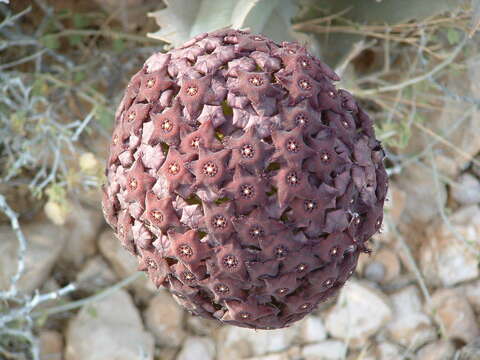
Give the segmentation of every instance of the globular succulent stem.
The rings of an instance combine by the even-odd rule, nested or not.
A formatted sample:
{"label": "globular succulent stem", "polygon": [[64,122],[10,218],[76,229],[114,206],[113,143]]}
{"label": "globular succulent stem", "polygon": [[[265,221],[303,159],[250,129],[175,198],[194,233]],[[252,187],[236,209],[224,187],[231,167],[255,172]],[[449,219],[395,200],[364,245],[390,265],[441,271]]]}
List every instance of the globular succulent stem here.
{"label": "globular succulent stem", "polygon": [[[141,270],[146,271],[157,287],[164,286],[193,314],[240,326],[261,329],[282,328],[302,318],[321,302],[336,293],[353,273],[360,253],[369,251],[365,242],[380,228],[387,185],[387,174],[383,165],[384,152],[374,133],[371,120],[348,91],[336,89],[332,82],[340,79],[327,65],[310,55],[303,46],[292,43],[277,44],[264,36],[224,28],[216,32],[199,35],[184,45],[165,54],[155,53],[131,80],[117,111],[107,167],[107,182],[102,203],[105,217],[124,247],[138,258]],[[192,196],[201,200],[189,204]]]}

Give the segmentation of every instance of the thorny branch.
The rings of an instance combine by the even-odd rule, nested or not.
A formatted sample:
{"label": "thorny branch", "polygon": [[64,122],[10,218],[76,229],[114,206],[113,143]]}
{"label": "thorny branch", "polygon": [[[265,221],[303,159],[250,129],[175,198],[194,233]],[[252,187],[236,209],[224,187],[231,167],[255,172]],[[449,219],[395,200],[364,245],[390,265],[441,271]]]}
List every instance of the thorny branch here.
{"label": "thorny branch", "polygon": [[17,237],[18,243],[17,269],[15,274],[12,278],[10,282],[10,287],[8,291],[0,292],[0,300],[7,300],[12,298],[16,296],[18,292],[17,285],[18,282],[25,269],[25,257],[27,246],[27,241],[25,237],[19,224],[18,217],[8,204],[4,196],[0,194],[0,209],[9,219],[12,229]]}

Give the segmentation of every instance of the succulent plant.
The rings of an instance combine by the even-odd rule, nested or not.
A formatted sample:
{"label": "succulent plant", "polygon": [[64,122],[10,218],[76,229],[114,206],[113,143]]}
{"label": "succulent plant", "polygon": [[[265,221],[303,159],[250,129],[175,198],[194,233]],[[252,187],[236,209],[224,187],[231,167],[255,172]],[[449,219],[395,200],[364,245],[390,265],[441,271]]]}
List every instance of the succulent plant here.
{"label": "succulent plant", "polygon": [[133,76],[117,111],[107,168],[108,184],[104,186],[103,207],[105,216],[123,246],[138,258],[141,270],[146,271],[157,287],[164,286],[193,314],[244,327],[263,329],[282,328],[302,318],[323,301],[338,291],[353,273],[360,253],[369,251],[366,242],[381,227],[388,177],[383,164],[384,152],[374,133],[371,120],[346,90],[337,90],[332,82],[340,79],[328,66],[312,56],[300,44],[284,42],[280,45],[263,36],[230,29],[223,30],[199,35],[179,48],[151,56],[140,71]]}

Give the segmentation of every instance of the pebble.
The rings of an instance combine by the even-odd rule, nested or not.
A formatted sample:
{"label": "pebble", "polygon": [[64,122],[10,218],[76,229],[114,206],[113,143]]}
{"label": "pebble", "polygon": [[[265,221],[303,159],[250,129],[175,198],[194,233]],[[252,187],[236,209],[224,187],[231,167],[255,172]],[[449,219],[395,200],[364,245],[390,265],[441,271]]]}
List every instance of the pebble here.
{"label": "pebble", "polygon": [[396,253],[388,248],[382,248],[382,249],[374,253],[373,257],[368,260],[370,260],[366,265],[364,269],[364,274],[366,279],[379,283],[383,284],[392,282],[399,276],[401,268],[400,261]]}
{"label": "pebble", "polygon": [[392,310],[391,305],[387,297],[381,292],[365,282],[351,280],[343,288],[337,302],[331,311],[327,314],[325,324],[327,330],[333,337],[344,340],[350,344],[354,348],[362,347],[366,342],[369,336],[373,335],[391,320],[392,316]]}
{"label": "pebble", "polygon": [[[21,292],[30,293],[42,286],[48,278],[54,265],[60,256],[67,237],[67,234],[65,230],[43,220],[43,222],[29,224],[21,227],[28,244],[25,256],[25,268],[17,287]],[[18,250],[18,241],[10,226],[0,226],[0,291],[9,289],[10,281],[17,269]]]}
{"label": "pebble", "polygon": [[[138,264],[137,258],[123,248],[117,239],[112,230],[108,229],[101,233],[98,242],[98,246],[102,255],[106,258],[111,267],[119,279],[125,278],[137,272]],[[152,282],[146,276],[138,278],[131,286],[135,291],[135,295],[144,300],[148,300],[157,290]]]}
{"label": "pebble", "polygon": [[468,343],[480,337],[480,330],[473,311],[463,292],[461,292],[457,289],[449,289],[447,288],[438,290],[432,295],[431,308],[432,313],[437,321],[443,325],[445,332],[445,336],[450,339]]}
{"label": "pebble", "polygon": [[100,290],[111,285],[117,281],[117,277],[115,273],[111,270],[109,266],[104,259],[100,256],[95,256],[87,261],[84,266],[77,275],[76,281],[79,285],[79,289],[92,293]]}
{"label": "pebble", "polygon": [[475,339],[477,340],[473,341],[465,346],[459,351],[458,356],[455,360],[479,360],[480,358],[480,339]]}
{"label": "pebble", "polygon": [[465,294],[469,302],[473,307],[476,312],[480,314],[480,280],[476,281],[468,284],[466,284],[464,288]]}
{"label": "pebble", "polygon": [[165,291],[161,291],[151,299],[144,313],[145,322],[147,327],[155,337],[157,344],[164,347],[179,347],[187,335],[183,327],[184,310],[176,303],[171,294]]}
{"label": "pebble", "polygon": [[455,347],[451,341],[445,340],[438,340],[440,341],[433,342],[426,345],[419,350],[417,354],[417,360],[451,360],[455,353]]}
{"label": "pebble", "polygon": [[347,352],[347,347],[344,342],[337,340],[327,340],[322,342],[314,344],[310,344],[303,347],[302,351],[302,355],[304,360],[340,360],[344,359]]}
{"label": "pebble", "polygon": [[468,173],[464,173],[455,181],[451,187],[450,193],[453,199],[459,203],[463,205],[469,205],[473,204],[480,203],[480,181],[473,175]]}
{"label": "pebble", "polygon": [[213,360],[215,357],[215,346],[214,341],[207,337],[188,337],[184,343],[181,350],[176,359],[177,360]]}
{"label": "pebble", "polygon": [[394,310],[393,319],[386,327],[391,339],[404,346],[414,350],[428,342],[436,339],[437,333],[429,316],[422,311],[422,302],[417,286],[411,285],[400,290],[390,295],[390,298],[393,304]]}
{"label": "pebble", "polygon": [[366,355],[356,356],[348,360],[352,359],[359,360],[357,359],[366,360],[405,360],[405,358],[402,354],[402,351],[399,346],[393,343],[389,342],[380,342],[367,351]]}
{"label": "pebble", "polygon": [[[442,286],[449,287],[464,282],[475,279],[480,275],[478,264],[478,251],[480,251],[480,208],[474,205],[462,208],[450,216],[450,222],[451,228],[442,222],[431,225],[426,231],[426,236],[420,250],[420,266],[428,284],[436,286]],[[459,235],[455,236],[452,230]]]}
{"label": "pebble", "polygon": [[315,343],[320,342],[327,339],[327,333],[323,322],[321,318],[317,316],[312,315],[305,317],[305,319],[301,321],[301,341],[305,343]]}
{"label": "pebble", "polygon": [[154,346],[154,337],[145,331],[142,322],[140,315],[129,294],[123,290],[116,290],[108,296],[93,303],[84,305],[76,316],[70,321],[66,335],[66,343],[65,360],[93,360],[104,359],[127,360],[153,360]]}
{"label": "pebble", "polygon": [[187,316],[187,327],[190,332],[196,335],[203,336],[210,336],[218,329],[222,326],[220,322],[214,321],[197,316]]}
{"label": "pebble", "polygon": [[291,360],[291,357],[289,357],[288,353],[282,353],[278,354],[272,354],[263,356],[255,357],[249,357],[248,360]]}
{"label": "pebble", "polygon": [[406,168],[398,179],[397,184],[401,190],[408,194],[405,205],[405,220],[408,222],[415,222],[426,223],[438,216],[438,205],[444,206],[447,198],[446,188],[441,183],[437,186],[432,176],[431,169],[419,164],[413,163]]}
{"label": "pebble", "polygon": [[71,208],[67,217],[64,227],[69,234],[66,241],[65,246],[61,254],[61,259],[77,269],[81,267],[87,258],[95,254],[97,250],[96,242],[98,234],[102,225],[104,224],[103,215],[101,211],[88,208],[78,203],[71,202]]}
{"label": "pebble", "polygon": [[239,359],[263,355],[275,352],[280,352],[289,348],[300,333],[300,325],[298,322],[287,328],[275,330],[262,330],[256,331],[252,329],[228,326],[220,328],[217,344],[218,344],[218,353],[223,355],[224,359]]}
{"label": "pebble", "polygon": [[42,330],[39,336],[40,360],[62,360],[63,356],[63,340],[62,335],[58,332],[50,330]]}

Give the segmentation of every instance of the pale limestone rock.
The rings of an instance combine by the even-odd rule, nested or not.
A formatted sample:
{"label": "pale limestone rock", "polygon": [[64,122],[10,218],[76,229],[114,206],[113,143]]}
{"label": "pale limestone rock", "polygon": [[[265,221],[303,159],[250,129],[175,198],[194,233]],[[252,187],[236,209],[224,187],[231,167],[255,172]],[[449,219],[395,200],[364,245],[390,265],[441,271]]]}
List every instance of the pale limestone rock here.
{"label": "pale limestone rock", "polygon": [[[20,291],[28,293],[40,288],[47,279],[55,263],[59,257],[66,240],[67,235],[66,230],[44,221],[43,222],[30,224],[22,226],[22,230],[28,243],[25,258],[25,269],[17,287]],[[9,289],[10,283],[10,279],[15,274],[17,269],[18,250],[18,241],[10,226],[0,226],[0,291]]]}
{"label": "pale limestone rock", "polygon": [[480,329],[474,313],[470,305],[465,296],[465,294],[457,289],[439,289],[432,295],[431,310],[435,317],[436,321],[442,324],[444,328],[446,337],[453,340],[459,340],[468,343],[480,337]]}
{"label": "pale limestone rock", "polygon": [[217,330],[222,326],[220,322],[214,321],[197,316],[187,316],[187,326],[190,332],[196,335],[203,336],[210,336]]}
{"label": "pale limestone rock", "polygon": [[397,183],[401,190],[408,194],[405,206],[405,214],[407,222],[417,222],[426,223],[438,216],[438,204],[444,207],[447,197],[446,187],[441,182],[437,188],[432,176],[431,169],[416,163],[412,163],[404,170]]}
{"label": "pale limestone rock", "polygon": [[374,334],[384,326],[392,317],[392,312],[391,305],[387,297],[382,293],[365,282],[350,280],[343,288],[335,306],[331,309],[327,315],[325,324],[328,332],[334,337],[348,341],[351,346],[355,348],[363,346],[369,337]]}
{"label": "pale limestone rock", "polygon": [[96,240],[101,227],[104,223],[103,216],[100,210],[88,208],[78,203],[71,202],[71,207],[64,226],[68,233],[65,245],[61,255],[61,260],[65,261],[71,264],[77,269],[84,263],[86,258],[95,254],[97,249],[96,244]]}
{"label": "pale limestone rock", "polygon": [[458,357],[455,358],[455,360],[479,360],[480,358],[480,339],[475,339],[477,340],[473,341],[462,348],[458,353]]}
{"label": "pale limestone rock", "polygon": [[106,359],[125,360],[153,360],[154,346],[153,336],[145,331],[138,311],[128,293],[123,290],[117,290],[108,296],[93,303],[84,305],[78,314],[70,321],[66,335],[66,343],[65,360],[102,360]]}
{"label": "pale limestone rock", "polygon": [[198,359],[207,360],[213,360],[215,357],[215,346],[214,341],[207,337],[188,337],[185,341],[180,352],[175,360],[200,360]]}
{"label": "pale limestone rock", "polygon": [[344,359],[347,351],[347,347],[344,342],[336,340],[327,340],[314,344],[310,344],[303,347],[302,351],[302,355],[304,360],[340,360]]}
{"label": "pale limestone rock", "polygon": [[246,360],[289,360],[292,358],[287,354],[289,353],[281,353],[277,354],[272,354],[263,356],[255,357],[250,357]]}
{"label": "pale limestone rock", "polygon": [[61,334],[55,331],[47,330],[42,330],[39,335],[40,360],[62,360],[63,356],[63,339]]}
{"label": "pale limestone rock", "polygon": [[394,238],[394,233],[392,228],[393,224],[398,224],[406,206],[407,194],[402,190],[394,183],[391,180],[390,182],[386,199],[384,206],[384,220],[379,232],[373,235],[373,239],[377,242],[384,243],[391,243]]}
{"label": "pale limestone rock", "polygon": [[422,311],[422,301],[418,290],[415,286],[411,285],[400,290],[390,295],[391,300],[394,308],[394,312],[392,321],[386,327],[391,339],[404,346],[414,350],[428,342],[436,339],[436,330],[429,316]]}
{"label": "pale limestone rock", "polygon": [[407,193],[402,190],[394,183],[390,182],[388,191],[387,196],[388,201],[385,202],[385,211],[395,223],[398,223],[405,209],[406,205],[407,197]]}
{"label": "pale limestone rock", "polygon": [[364,274],[367,279],[376,282],[384,284],[389,283],[395,280],[399,276],[401,268],[400,261],[397,255],[394,251],[390,249],[385,247],[377,252],[375,252],[371,258],[368,258],[369,262],[367,264],[364,269]]}
{"label": "pale limestone rock", "polygon": [[455,181],[451,187],[451,195],[454,200],[463,205],[469,205],[473,204],[480,203],[480,181],[474,176],[468,173],[464,173]]}
{"label": "pale limestone rock", "polygon": [[104,259],[100,256],[95,256],[87,261],[84,266],[77,275],[76,281],[79,285],[80,289],[90,292],[95,292],[115,283],[118,279],[115,273],[111,270],[109,266]]}
{"label": "pale limestone rock", "polygon": [[419,350],[417,354],[417,360],[450,360],[453,358],[455,351],[455,347],[451,341],[445,340],[440,340],[426,345]]}
{"label": "pale limestone rock", "polygon": [[327,333],[325,327],[321,318],[313,315],[308,315],[304,320],[300,321],[301,331],[301,341],[305,343],[316,343],[327,339]]}
{"label": "pale limestone rock", "polygon": [[[404,360],[405,358],[402,353],[402,351],[399,346],[393,343],[389,342],[382,342],[377,344],[367,352],[365,356],[361,357],[362,360]],[[358,358],[354,358],[355,360],[359,359]]]}
{"label": "pale limestone rock", "polygon": [[260,330],[256,331],[252,329],[229,326],[220,328],[217,344],[217,352],[222,355],[225,359],[239,359],[268,354],[274,352],[280,352],[285,350],[291,346],[300,333],[300,327],[299,323],[294,323],[291,327],[274,330]]}
{"label": "pale limestone rock", "polygon": [[[98,245],[101,253],[107,260],[118,277],[121,279],[125,278],[137,272],[138,266],[138,260],[131,254],[121,246],[120,242],[116,237],[112,230],[108,229],[101,233],[98,241]],[[146,277],[146,276],[140,278],[134,282],[131,286],[135,291],[136,295],[144,299],[150,298],[157,290],[152,282]]]}
{"label": "pale limestone rock", "polygon": [[157,344],[163,347],[179,347],[187,335],[182,326],[184,315],[183,309],[179,306],[167,291],[160,292],[152,298],[144,314],[146,325],[149,330],[155,337]]}
{"label": "pale limestone rock", "polygon": [[480,314],[480,280],[465,285],[464,288],[465,293],[468,300],[478,314]]}
{"label": "pale limestone rock", "polygon": [[478,253],[480,250],[480,208],[474,205],[462,208],[454,213],[450,218],[451,229],[447,224],[437,222],[429,227],[426,232],[426,236],[420,250],[420,266],[428,284],[437,285],[450,286],[477,278],[480,274],[478,266]]}

